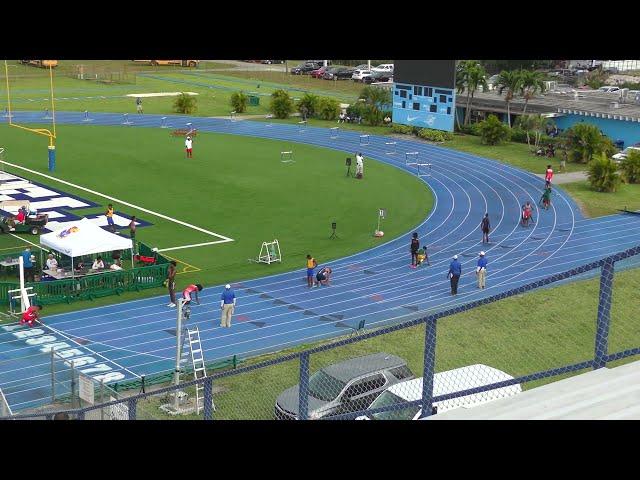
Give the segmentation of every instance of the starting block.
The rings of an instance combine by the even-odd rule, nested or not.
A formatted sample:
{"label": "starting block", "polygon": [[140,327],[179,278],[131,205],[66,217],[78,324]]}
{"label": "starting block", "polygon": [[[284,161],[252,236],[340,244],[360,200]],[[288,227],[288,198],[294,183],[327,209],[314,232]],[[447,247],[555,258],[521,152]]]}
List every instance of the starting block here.
{"label": "starting block", "polygon": [[295,161],[293,157],[293,151],[282,151],[280,152],[281,158],[281,162],[284,163],[294,163]]}
{"label": "starting block", "polygon": [[397,154],[396,153],[396,148],[397,142],[393,141],[394,142],[385,142],[385,144],[390,151],[387,151],[386,154],[391,155]]}
{"label": "starting block", "polygon": [[332,139],[337,139],[338,137],[339,131],[339,127],[333,127],[329,129],[331,133],[330,138]]}
{"label": "starting block", "polygon": [[134,123],[128,119],[128,113],[124,113],[123,116],[123,120],[122,125],[131,125]]}
{"label": "starting block", "polygon": [[360,135],[359,138],[359,145],[361,146],[365,146],[369,145],[370,137],[370,135],[366,134],[368,135]]}
{"label": "starting block", "polygon": [[305,130],[307,125],[307,121],[305,120],[298,122],[299,128],[299,133],[303,133]]}
{"label": "starting block", "polygon": [[264,263],[269,264],[275,262],[282,262],[281,253],[278,240],[274,238],[274,241],[270,242],[263,242],[261,246],[260,252],[257,259],[250,259],[248,260],[257,263]]}

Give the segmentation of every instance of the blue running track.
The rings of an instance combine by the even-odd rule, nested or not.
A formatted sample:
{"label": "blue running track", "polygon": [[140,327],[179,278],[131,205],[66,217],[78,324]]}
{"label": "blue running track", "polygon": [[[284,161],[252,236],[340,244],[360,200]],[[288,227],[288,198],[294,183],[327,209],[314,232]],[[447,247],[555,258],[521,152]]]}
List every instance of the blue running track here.
{"label": "blue running track", "polygon": [[[341,130],[334,140],[329,129],[288,125],[171,115],[166,122],[177,128],[189,122],[200,131],[252,136],[309,144],[349,152],[362,151],[365,156],[416,174],[415,167],[405,165],[405,152],[419,152],[418,163],[432,163],[431,176],[421,177],[436,199],[433,210],[417,229],[421,242],[427,244],[432,266],[409,269],[409,232],[400,238],[331,263],[334,273],[331,287],[307,289],[303,269],[235,284],[238,304],[231,329],[220,328],[219,298],[223,286],[206,286],[201,306],[194,306],[190,323],[199,325],[206,361],[211,362],[237,355],[243,358],[345,334],[363,318],[371,328],[486,297],[564,271],[640,243],[640,215],[618,215],[585,220],[574,202],[560,189],[555,189],[551,209],[542,212],[536,207],[545,182],[532,174],[492,160],[414,141],[398,139],[393,155],[389,137],[371,135],[367,146],[360,146],[360,133]],[[28,344],[29,338],[17,338],[26,330],[0,328],[0,385],[14,411],[46,403],[50,394],[49,362],[40,352],[49,348],[64,349],[75,348],[83,353],[90,375],[107,373],[120,381],[172,370],[175,352],[175,309],[167,308],[167,295],[46,317],[47,325]],[[57,112],[58,124],[122,125],[122,114],[91,114],[92,122],[83,122],[84,113]],[[458,296],[452,298],[446,276],[452,255],[459,254],[463,267]],[[485,250],[489,264],[486,290],[476,289],[475,265],[479,250]],[[131,127],[160,128],[161,115],[130,115]],[[521,206],[528,200],[535,206],[533,225],[525,229],[518,224]],[[479,224],[485,212],[491,214],[491,245],[482,244]],[[41,123],[41,112],[15,112],[16,122]],[[59,342],[50,348],[46,342]]]}

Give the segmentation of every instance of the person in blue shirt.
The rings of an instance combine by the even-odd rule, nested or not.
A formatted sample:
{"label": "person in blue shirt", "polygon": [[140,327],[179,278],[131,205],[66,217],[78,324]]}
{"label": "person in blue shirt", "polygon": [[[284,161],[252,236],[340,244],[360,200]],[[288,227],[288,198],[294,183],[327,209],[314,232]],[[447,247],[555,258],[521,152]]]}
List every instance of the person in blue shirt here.
{"label": "person in blue shirt", "polygon": [[31,252],[28,246],[21,254],[23,260],[24,274],[26,282],[32,281],[33,283],[34,279],[33,263],[31,259]]}
{"label": "person in blue shirt", "polygon": [[451,286],[451,295],[457,295],[458,284],[461,274],[461,265],[458,260],[458,256],[454,255],[449,269],[448,276],[450,280]]}
{"label": "person in blue shirt", "polygon": [[229,328],[231,325],[231,320],[236,304],[236,297],[234,292],[229,284],[227,284],[221,296],[221,308],[222,312],[221,321],[221,327],[225,327]]}
{"label": "person in blue shirt", "polygon": [[480,251],[479,258],[477,263],[476,272],[477,277],[478,281],[478,288],[485,289],[486,272],[487,262],[484,251]]}

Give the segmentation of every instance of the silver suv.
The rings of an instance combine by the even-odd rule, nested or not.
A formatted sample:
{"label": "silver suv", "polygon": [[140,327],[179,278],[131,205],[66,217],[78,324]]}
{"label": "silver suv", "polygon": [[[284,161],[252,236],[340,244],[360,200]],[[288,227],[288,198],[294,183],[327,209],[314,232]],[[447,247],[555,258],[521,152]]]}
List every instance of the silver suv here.
{"label": "silver suv", "polygon": [[[385,353],[379,353],[355,358],[340,363],[328,366],[311,375],[309,379],[308,414],[309,419],[314,419],[357,411],[366,409],[385,389],[398,382],[414,378],[414,376],[404,360],[397,356]],[[299,385],[295,385],[281,393],[275,403],[275,419],[298,419],[299,393]]]}

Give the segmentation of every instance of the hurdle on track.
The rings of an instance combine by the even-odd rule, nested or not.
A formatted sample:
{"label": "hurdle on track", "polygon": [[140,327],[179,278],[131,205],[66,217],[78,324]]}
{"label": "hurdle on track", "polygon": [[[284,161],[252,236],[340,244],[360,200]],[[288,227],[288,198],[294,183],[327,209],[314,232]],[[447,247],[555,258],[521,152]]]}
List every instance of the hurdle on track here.
{"label": "hurdle on track", "polygon": [[291,163],[295,162],[293,155],[293,151],[282,151],[280,152],[281,158],[281,162],[284,163]]}
{"label": "hurdle on track", "polygon": [[359,138],[359,144],[360,146],[364,146],[369,145],[370,137],[370,135],[366,134],[368,135],[360,135]]}
{"label": "hurdle on track", "polygon": [[409,165],[409,160],[411,160],[414,162],[412,163],[417,163],[417,158],[419,154],[419,152],[406,152],[405,155],[405,165]]}
{"label": "hurdle on track", "polygon": [[273,123],[272,124],[273,114],[267,114],[265,118],[270,121],[266,124],[266,127],[272,127]]}
{"label": "hurdle on track", "polygon": [[337,139],[339,134],[339,127],[334,127],[330,128],[331,133],[330,136],[331,139]]}
{"label": "hurdle on track", "polygon": [[166,116],[165,116],[161,118],[161,123],[160,128],[167,128],[169,127],[166,122],[167,118]]}
{"label": "hurdle on track", "polygon": [[393,141],[394,142],[385,142],[385,144],[390,151],[388,151],[385,153],[391,155],[396,154],[396,148],[397,142]]}
{"label": "hurdle on track", "polygon": [[124,113],[123,116],[123,120],[122,124],[125,125],[131,125],[134,123],[128,119],[128,113]]}
{"label": "hurdle on track", "polygon": [[11,118],[12,116],[13,115],[9,113],[8,108],[9,107],[5,107],[4,111],[4,115],[2,115],[6,118]]}
{"label": "hurdle on track", "polygon": [[299,128],[299,133],[300,133],[304,132],[307,125],[307,121],[305,120],[298,122]]}
{"label": "hurdle on track", "polygon": [[89,114],[88,110],[85,110],[84,112],[84,116],[82,121],[84,122],[88,122],[94,120],[90,118],[89,119]]}
{"label": "hurdle on track", "polygon": [[44,117],[43,115],[42,119],[52,119],[53,117],[51,116],[48,108],[45,108],[44,111]]}
{"label": "hurdle on track", "polygon": [[231,122],[235,122],[237,119],[236,114],[238,113],[235,111],[231,111],[230,114],[230,120]]}
{"label": "hurdle on track", "polygon": [[417,163],[413,164],[407,164],[410,165],[415,165],[417,170],[417,176],[422,177],[427,177],[431,176],[431,172],[432,164],[430,163]]}

